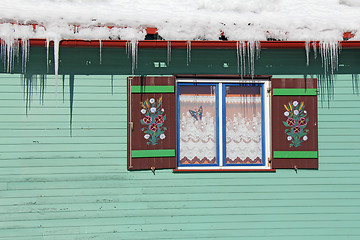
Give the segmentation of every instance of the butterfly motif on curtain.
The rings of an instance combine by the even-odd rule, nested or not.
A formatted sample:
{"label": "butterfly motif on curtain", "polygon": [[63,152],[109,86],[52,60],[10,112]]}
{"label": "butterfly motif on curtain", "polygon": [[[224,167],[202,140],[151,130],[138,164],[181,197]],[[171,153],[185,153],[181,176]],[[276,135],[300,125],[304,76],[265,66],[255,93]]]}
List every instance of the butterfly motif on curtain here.
{"label": "butterfly motif on curtain", "polygon": [[189,110],[190,113],[192,117],[193,117],[197,120],[202,119],[203,109],[201,105],[197,111]]}

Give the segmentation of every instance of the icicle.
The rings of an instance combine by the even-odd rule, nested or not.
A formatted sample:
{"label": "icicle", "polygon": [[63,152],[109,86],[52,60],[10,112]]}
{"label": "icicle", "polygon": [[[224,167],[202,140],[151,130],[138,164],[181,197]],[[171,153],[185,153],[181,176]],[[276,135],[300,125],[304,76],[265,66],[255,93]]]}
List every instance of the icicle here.
{"label": "icicle", "polygon": [[318,44],[320,48],[320,53],[322,60],[322,67],[323,65],[325,75],[327,75],[330,67],[331,73],[332,75],[334,72],[334,70],[338,70],[338,58],[340,50],[340,46],[339,42],[322,42]]}
{"label": "icicle", "polygon": [[322,105],[325,100],[327,100],[328,106],[329,108],[330,104],[330,99],[331,101],[334,97],[334,79],[336,76],[337,75],[327,74],[320,74],[322,75],[317,75],[318,83],[319,95],[319,99]]}
{"label": "icicle", "polygon": [[352,84],[353,92],[354,94],[359,95],[359,74],[352,74]]}
{"label": "icicle", "polygon": [[317,48],[316,44],[317,46],[316,42],[314,42],[312,43],[314,54],[314,59],[317,59]]}
{"label": "icicle", "polygon": [[342,47],[342,45],[338,42],[337,42],[333,44],[333,53],[332,57],[334,60],[333,64],[334,70],[338,71],[339,63],[339,55],[341,51]]}
{"label": "icicle", "polygon": [[3,66],[5,71],[6,65],[6,60],[5,62],[6,56],[5,48],[6,46],[5,41],[6,40],[2,39],[1,44],[1,58],[3,61]]}
{"label": "icicle", "polygon": [[22,39],[22,43],[21,47],[22,51],[22,72],[25,73],[26,73],[26,68],[28,60],[29,54],[29,40],[27,39]]}
{"label": "icicle", "polygon": [[70,100],[70,135],[72,138],[72,126],[73,110],[73,105],[74,89],[74,75],[70,75],[69,78],[69,84]]}
{"label": "icicle", "polygon": [[249,73],[250,73],[252,78],[254,77],[255,73],[255,54],[257,54],[257,57],[260,51],[260,43],[257,41],[249,41],[247,45],[248,55],[248,59]]}
{"label": "icicle", "polygon": [[320,54],[322,61],[322,66],[324,70],[325,73],[327,73],[327,65],[326,67],[325,69],[324,63],[326,59],[327,62],[327,59],[324,52],[324,48],[323,45],[322,47],[323,43],[319,42],[319,46]]}
{"label": "icicle", "polygon": [[324,83],[323,78],[322,80],[323,75],[316,75],[319,94],[319,103],[320,101],[322,107],[324,101],[324,99],[323,101],[324,95]]}
{"label": "icicle", "polygon": [[187,67],[191,61],[191,41],[189,41],[191,40],[187,41]]}
{"label": "icicle", "polygon": [[310,47],[310,43],[311,42],[307,41],[305,43],[306,59],[306,65],[309,66],[309,59]]}
{"label": "icicle", "polygon": [[137,67],[137,63],[138,47],[138,41],[131,41],[131,47],[132,63],[132,76],[133,74],[134,76],[135,70]]}
{"label": "icicle", "polygon": [[[20,50],[23,50],[21,49],[20,48],[20,40],[15,41],[18,43],[13,47],[14,49],[14,56],[13,60],[14,59],[13,63],[15,63],[15,57],[17,61],[17,64],[21,63],[20,62]],[[15,64],[14,65],[15,67]]]}
{"label": "icicle", "polygon": [[99,40],[99,53],[100,57],[99,55],[100,60],[100,64],[102,64],[102,42],[103,41]]}
{"label": "icicle", "polygon": [[114,77],[112,74],[111,77],[111,93],[113,96],[113,88],[114,84],[113,86],[114,79]]}
{"label": "icicle", "polygon": [[[237,62],[237,72],[240,73],[240,45],[239,47],[240,43],[239,41],[236,42],[236,46]],[[242,72],[241,75],[242,77]],[[241,60],[242,62],[242,59]]]}
{"label": "icicle", "polygon": [[241,64],[242,66],[241,74],[244,75],[246,75],[246,52],[247,46],[246,42],[241,41],[240,44],[240,55],[242,62]]}
{"label": "icicle", "polygon": [[65,75],[63,75],[62,78],[62,100],[64,104],[65,92]]}
{"label": "icicle", "polygon": [[25,99],[26,115],[28,115],[28,113],[31,107],[31,101],[32,97],[33,87],[32,80],[33,82],[33,76],[25,75],[24,76],[25,94]]}
{"label": "icicle", "polygon": [[247,72],[250,76],[251,68],[251,63],[250,54],[251,56],[250,51],[250,42],[248,42],[246,43],[247,61],[248,65],[247,70]]}
{"label": "icicle", "polygon": [[261,48],[261,44],[260,41],[255,41],[256,55],[256,59],[260,59]]}
{"label": "icicle", "polygon": [[26,89],[25,76],[23,73],[21,76],[21,84],[23,88],[23,99],[25,102],[26,93]]}
{"label": "icicle", "polygon": [[27,76],[26,77],[26,115],[28,115],[28,111],[30,107],[31,90],[31,78]]}
{"label": "icicle", "polygon": [[34,78],[32,83],[34,90],[35,88],[35,93],[38,94],[38,92],[37,88],[38,84],[37,85],[38,81],[38,75],[33,75],[33,79]]}
{"label": "icicle", "polygon": [[14,60],[16,55],[18,55],[16,51],[18,50],[17,46],[18,40],[17,40],[9,38],[7,39],[2,39],[1,49],[2,49],[1,53],[4,64],[4,70],[8,72],[11,72],[13,67]]}
{"label": "icicle", "polygon": [[130,41],[127,41],[126,44],[126,53],[128,57],[129,59],[130,57],[131,50],[131,46],[132,46]]}
{"label": "icicle", "polygon": [[236,45],[237,61],[237,72],[241,75],[241,79],[243,79],[243,74],[244,76],[245,72],[246,66],[245,68],[246,62],[246,57],[245,59],[246,51],[246,43],[241,41],[237,41]]}
{"label": "icicle", "polygon": [[10,39],[4,40],[3,38],[1,45],[1,52],[2,58],[4,62],[4,70],[5,68],[7,72],[12,72],[15,60],[15,57],[19,57],[18,56],[19,47],[18,49],[19,42],[18,40]]}
{"label": "icicle", "polygon": [[7,44],[7,72],[11,72],[12,63],[13,51],[13,43],[9,43],[11,44]]}
{"label": "icicle", "polygon": [[46,39],[46,59],[47,73],[49,72],[49,54],[50,40],[48,39]]}
{"label": "icicle", "polygon": [[4,45],[2,46],[3,50],[3,55],[2,53],[3,57],[4,65],[4,70],[6,70],[8,72],[8,47],[9,44],[7,40],[2,41],[4,42]]}
{"label": "icicle", "polygon": [[[22,74],[23,88],[23,92],[25,104],[26,115],[28,115],[30,110],[31,110],[31,103],[33,98],[34,92],[35,90],[35,93],[39,93],[39,101],[42,105],[44,102],[44,97],[46,82],[46,75],[32,75]],[[37,88],[39,85],[39,91]],[[38,85],[38,81],[39,79],[39,83]]]}
{"label": "icicle", "polygon": [[169,40],[167,43],[167,66],[169,66],[171,59],[171,43]]}
{"label": "icicle", "polygon": [[44,103],[44,97],[46,82],[46,75],[41,75],[40,84],[40,99],[42,106]]}
{"label": "icicle", "polygon": [[40,79],[39,88],[39,103],[43,105],[43,93],[44,79],[44,75],[41,75]]}
{"label": "icicle", "polygon": [[338,56],[340,51],[340,47],[338,42],[320,42],[319,45],[320,51],[320,55],[322,59],[322,64],[324,71],[324,75],[320,76],[319,79],[320,90],[321,102],[322,100],[323,102],[324,98],[323,96],[327,96],[328,104],[329,107],[330,103],[330,99],[333,99],[334,93],[334,79],[337,75],[334,75],[334,70],[338,70]]}
{"label": "icicle", "polygon": [[54,40],[54,58],[55,72],[55,76],[56,92],[56,98],[57,100],[58,84],[58,78],[59,62],[59,47],[60,41],[58,40]]}

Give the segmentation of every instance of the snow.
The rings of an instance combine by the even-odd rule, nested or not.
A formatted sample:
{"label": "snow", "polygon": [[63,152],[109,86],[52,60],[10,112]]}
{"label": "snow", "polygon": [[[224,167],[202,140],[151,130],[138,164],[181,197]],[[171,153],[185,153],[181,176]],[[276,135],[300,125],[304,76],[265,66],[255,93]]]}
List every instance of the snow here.
{"label": "snow", "polygon": [[[265,40],[270,37],[275,39],[311,41],[315,40],[328,42],[341,41],[344,32],[355,32],[355,39],[360,39],[360,0],[354,0],[204,0],[173,0],[169,1],[159,0],[68,0],[3,0],[0,9],[1,22],[6,23],[29,24],[33,23],[42,26],[33,31],[31,26],[4,24],[0,24],[0,38],[44,38],[54,40],[68,39],[101,40],[109,39],[138,40],[144,40],[146,27],[157,27],[160,35],[167,40],[196,40],[200,39],[213,40],[218,40],[221,30],[228,39],[240,41],[258,41]],[[112,30],[105,26],[115,26]],[[74,25],[81,26],[74,30]]]}

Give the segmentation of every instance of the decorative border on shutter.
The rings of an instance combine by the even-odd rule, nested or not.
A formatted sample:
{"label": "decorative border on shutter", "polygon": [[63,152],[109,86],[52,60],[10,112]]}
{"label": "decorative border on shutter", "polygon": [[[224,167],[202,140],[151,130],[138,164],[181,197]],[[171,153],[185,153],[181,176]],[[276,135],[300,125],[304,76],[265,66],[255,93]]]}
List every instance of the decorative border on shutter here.
{"label": "decorative border on shutter", "polygon": [[279,88],[275,88],[277,89],[273,89],[273,96],[307,96],[305,95],[312,96],[316,96],[317,94],[317,89],[314,88],[310,89],[300,89],[302,88],[297,89],[285,88],[283,89]]}
{"label": "decorative border on shutter", "polygon": [[155,150],[132,150],[131,153],[132,158],[136,158],[157,157],[175,157],[175,149],[159,149]]}
{"label": "decorative border on shutter", "polygon": [[318,152],[316,151],[273,151],[273,157],[276,158],[317,158],[318,156]]}
{"label": "decorative border on shutter", "polygon": [[272,138],[272,167],[276,169],[281,168],[299,168],[318,169],[318,139],[317,116],[317,79],[271,79],[272,91],[271,112]]}
{"label": "decorative border on shutter", "polygon": [[142,76],[140,77],[129,77],[128,82],[128,170],[163,169],[169,168],[172,169],[177,167],[176,149],[177,129],[175,83],[175,77],[148,77]]}
{"label": "decorative border on shutter", "polygon": [[175,90],[174,86],[132,86],[131,89],[131,93],[174,93],[175,91]]}

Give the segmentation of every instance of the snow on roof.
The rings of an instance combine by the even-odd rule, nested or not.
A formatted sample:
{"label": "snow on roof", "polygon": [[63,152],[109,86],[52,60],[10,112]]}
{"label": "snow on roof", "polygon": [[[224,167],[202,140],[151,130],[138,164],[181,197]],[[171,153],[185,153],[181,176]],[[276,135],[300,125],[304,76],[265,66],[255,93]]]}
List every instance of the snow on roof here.
{"label": "snow on roof", "polygon": [[[73,39],[96,40],[112,39],[133,40],[143,40],[146,34],[145,27],[156,27],[160,36],[167,40],[218,40],[222,31],[229,40],[263,41],[270,38],[284,40],[337,42],[342,40],[344,31],[355,33],[354,40],[360,40],[360,0],[213,0],[91,0],[2,0],[0,8],[1,23],[0,28],[0,38],[4,39],[31,38],[43,38],[51,40]],[[74,25],[81,26],[74,31]],[[35,30],[31,24],[37,24]],[[110,29],[106,26],[115,26]]]}

